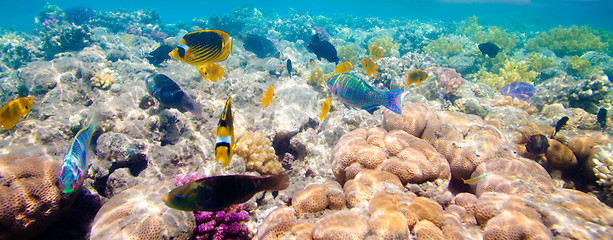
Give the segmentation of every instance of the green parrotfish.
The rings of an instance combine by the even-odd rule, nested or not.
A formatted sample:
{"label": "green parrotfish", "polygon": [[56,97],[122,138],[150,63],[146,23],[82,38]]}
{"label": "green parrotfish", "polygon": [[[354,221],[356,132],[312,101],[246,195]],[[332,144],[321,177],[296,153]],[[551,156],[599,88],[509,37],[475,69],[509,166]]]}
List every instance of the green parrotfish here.
{"label": "green parrotfish", "polygon": [[383,92],[377,90],[363,80],[352,74],[345,73],[343,74],[338,74],[328,80],[327,84],[332,93],[338,96],[346,107],[349,108],[363,109],[369,111],[380,105],[382,105],[396,113],[401,114],[400,103],[400,97],[404,90],[394,90]]}

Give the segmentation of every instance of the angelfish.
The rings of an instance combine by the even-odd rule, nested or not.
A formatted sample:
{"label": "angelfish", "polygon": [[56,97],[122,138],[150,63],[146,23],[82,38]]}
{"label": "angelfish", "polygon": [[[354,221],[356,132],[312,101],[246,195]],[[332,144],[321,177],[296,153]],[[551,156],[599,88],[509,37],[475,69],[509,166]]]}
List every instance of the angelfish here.
{"label": "angelfish", "polygon": [[164,196],[164,202],[168,207],[184,211],[217,211],[235,204],[239,204],[247,201],[258,192],[263,191],[277,191],[285,189],[289,186],[289,178],[287,174],[283,174],[267,177],[261,177],[245,175],[231,175],[207,177],[181,186],[174,189]]}
{"label": "angelfish", "polygon": [[63,157],[63,163],[59,175],[60,187],[63,193],[70,196],[74,190],[82,185],[83,181],[87,174],[87,160],[86,162],[87,149],[91,141],[92,136],[97,126],[96,116],[93,116],[88,126],[80,130],[75,136],[68,150]]}
{"label": "angelfish", "polygon": [[223,167],[228,166],[232,158],[234,151],[235,137],[233,127],[233,115],[231,105],[231,98],[228,98],[218,123],[217,134],[215,148],[215,154],[217,162]]}

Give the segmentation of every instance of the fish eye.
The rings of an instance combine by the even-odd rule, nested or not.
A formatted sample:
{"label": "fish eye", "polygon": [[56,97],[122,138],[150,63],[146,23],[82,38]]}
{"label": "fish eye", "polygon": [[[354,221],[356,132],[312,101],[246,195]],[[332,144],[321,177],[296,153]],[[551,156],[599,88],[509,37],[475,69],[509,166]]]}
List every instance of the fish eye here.
{"label": "fish eye", "polygon": [[28,108],[28,106],[25,106],[26,111]]}
{"label": "fish eye", "polygon": [[181,200],[181,196],[182,195],[178,194],[174,196],[174,199],[177,200]]}

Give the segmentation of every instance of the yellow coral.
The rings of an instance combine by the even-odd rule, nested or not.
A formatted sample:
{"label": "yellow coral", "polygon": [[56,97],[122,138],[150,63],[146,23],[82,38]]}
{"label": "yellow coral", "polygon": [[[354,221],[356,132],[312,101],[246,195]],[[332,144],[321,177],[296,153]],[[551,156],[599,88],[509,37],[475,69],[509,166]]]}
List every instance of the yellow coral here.
{"label": "yellow coral", "polygon": [[531,54],[530,52],[528,63],[530,67],[530,69],[539,72],[544,69],[552,67],[556,66],[555,65],[554,60],[550,58],[536,53],[537,52],[532,52]]}
{"label": "yellow coral", "polygon": [[352,64],[357,66],[360,62],[359,58],[358,57],[358,52],[356,51],[354,46],[350,45],[343,45],[345,46],[341,46],[337,47],[338,57],[344,61],[350,61]]}
{"label": "yellow coral", "polygon": [[262,174],[279,174],[284,170],[279,161],[271,142],[265,135],[258,131],[254,132],[248,131],[242,135],[242,136],[236,144],[235,153],[239,156],[245,159],[247,170],[254,170]]}
{"label": "yellow coral", "polygon": [[482,29],[485,27],[478,25],[478,19],[475,15],[467,19],[464,23],[463,26],[456,31],[457,34],[465,35],[471,37],[475,42],[480,43],[491,42],[499,46],[503,51],[513,49],[516,45],[518,39],[517,37],[506,32],[506,30],[500,28],[495,26],[489,27],[486,32]]}
{"label": "yellow coral", "polygon": [[437,52],[441,54],[446,57],[449,57],[463,52],[464,51],[462,46],[459,42],[447,39],[448,38],[441,37],[434,41],[433,41],[423,48],[424,52],[425,52],[429,54],[435,52]]}
{"label": "yellow coral", "polygon": [[324,78],[322,69],[320,67],[316,67],[316,69],[312,71],[311,72],[307,77],[306,80],[307,84],[315,86],[319,86],[324,84],[325,80]]}
{"label": "yellow coral", "polygon": [[571,60],[568,61],[567,66],[570,71],[568,71],[574,75],[585,75],[588,71],[591,66],[590,62],[577,56],[573,56]]}
{"label": "yellow coral", "polygon": [[398,49],[399,45],[393,42],[393,39],[390,37],[385,35],[379,38],[373,38],[371,43],[370,46],[376,46],[381,47],[384,51],[384,56],[388,56],[391,54],[391,50],[394,49]]}
{"label": "yellow coral", "polygon": [[101,89],[107,89],[113,84],[117,81],[118,75],[113,71],[107,68],[106,68],[101,71],[94,74],[90,79],[92,86],[97,87]]}
{"label": "yellow coral", "polygon": [[507,84],[514,82],[520,81],[524,82],[531,83],[535,80],[539,73],[535,72],[537,71],[528,70],[528,66],[527,62],[523,60],[511,59],[512,60],[506,59],[502,68],[499,69],[499,74],[490,73],[482,69],[477,73],[479,76],[477,81],[485,83],[496,89],[498,89]]}

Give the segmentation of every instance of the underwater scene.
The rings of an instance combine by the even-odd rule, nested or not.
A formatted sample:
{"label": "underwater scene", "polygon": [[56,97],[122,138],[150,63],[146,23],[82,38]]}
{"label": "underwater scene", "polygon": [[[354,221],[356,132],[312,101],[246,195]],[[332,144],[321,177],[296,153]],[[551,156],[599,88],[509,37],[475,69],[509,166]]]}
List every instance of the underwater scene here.
{"label": "underwater scene", "polygon": [[185,1],[150,4],[122,6],[120,1],[92,3],[73,1],[29,4],[1,2],[0,49],[0,240],[7,239],[154,239],[197,240],[288,239],[311,240],[362,239],[613,239],[613,95],[613,1],[488,1],[381,1],[383,7],[368,7],[374,2],[340,2],[315,0],[302,2],[220,3]]}

